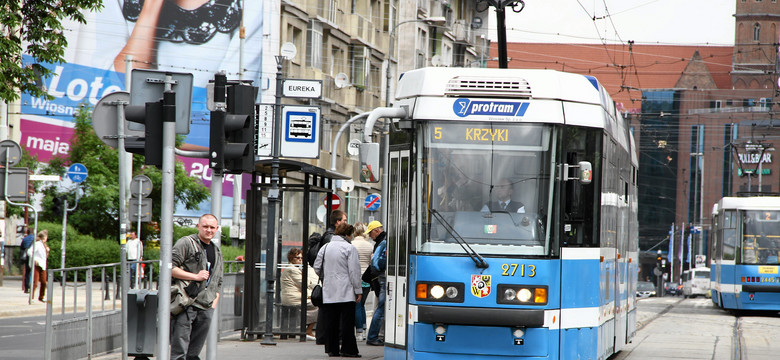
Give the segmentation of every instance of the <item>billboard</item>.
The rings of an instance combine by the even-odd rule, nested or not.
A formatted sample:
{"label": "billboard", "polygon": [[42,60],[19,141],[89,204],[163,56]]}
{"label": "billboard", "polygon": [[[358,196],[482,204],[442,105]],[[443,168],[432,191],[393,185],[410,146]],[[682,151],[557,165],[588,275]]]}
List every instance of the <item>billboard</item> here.
{"label": "billboard", "polygon": [[[42,64],[54,72],[54,76],[39,80],[53,100],[22,94],[20,119],[21,145],[29,152],[45,162],[55,156],[68,154],[75,124],[73,116],[79,107],[85,105],[93,107],[104,95],[125,89],[126,55],[132,56],[131,68],[193,73],[193,95],[190,130],[182,147],[187,150],[208,150],[209,138],[209,113],[206,107],[207,100],[206,86],[218,71],[225,71],[229,80],[238,80],[240,75],[239,59],[243,58],[243,78],[258,84],[261,77],[263,10],[263,1],[222,0],[200,0],[187,2],[201,4],[191,8],[179,7],[176,1],[106,0],[102,11],[84,14],[88,23],[68,22],[64,24],[69,35],[64,64]],[[210,173],[206,159],[190,159],[178,158],[186,164],[188,173]],[[225,182],[224,195],[232,195],[231,182]],[[245,30],[245,42],[240,40],[242,16]],[[210,176],[201,176],[205,185],[210,186]],[[25,61],[32,62],[32,57],[25,57]]]}

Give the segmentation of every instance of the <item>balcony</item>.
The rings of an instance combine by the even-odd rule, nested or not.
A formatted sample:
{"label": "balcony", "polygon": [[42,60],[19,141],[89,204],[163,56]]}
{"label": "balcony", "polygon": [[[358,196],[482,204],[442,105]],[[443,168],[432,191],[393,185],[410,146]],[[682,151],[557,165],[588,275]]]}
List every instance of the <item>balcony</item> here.
{"label": "balcony", "polygon": [[347,33],[354,39],[356,38],[369,45],[376,48],[376,43],[378,31],[375,25],[367,18],[359,14],[350,14],[350,20]]}
{"label": "balcony", "polygon": [[452,32],[455,37],[455,41],[463,43],[467,43],[473,45],[476,43],[475,33],[471,26],[469,22],[465,20],[456,20],[453,25],[453,28]]}

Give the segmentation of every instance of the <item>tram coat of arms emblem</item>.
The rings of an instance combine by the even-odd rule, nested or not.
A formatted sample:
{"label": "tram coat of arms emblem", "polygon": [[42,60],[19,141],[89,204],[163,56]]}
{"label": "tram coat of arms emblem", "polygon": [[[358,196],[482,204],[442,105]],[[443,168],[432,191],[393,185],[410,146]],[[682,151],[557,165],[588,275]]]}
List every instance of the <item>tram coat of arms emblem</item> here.
{"label": "tram coat of arms emblem", "polygon": [[491,291],[491,275],[471,275],[471,294],[477,297],[483,298],[489,295]]}

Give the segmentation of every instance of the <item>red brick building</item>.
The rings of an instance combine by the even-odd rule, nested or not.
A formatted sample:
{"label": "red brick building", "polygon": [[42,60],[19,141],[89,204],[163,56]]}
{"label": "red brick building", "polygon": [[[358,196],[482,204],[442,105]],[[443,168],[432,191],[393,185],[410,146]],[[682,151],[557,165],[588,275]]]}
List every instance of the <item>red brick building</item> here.
{"label": "red brick building", "polygon": [[[712,205],[724,196],[733,196],[742,191],[780,192],[780,160],[775,160],[774,144],[780,145],[780,121],[774,119],[778,106],[778,45],[780,33],[780,4],[775,1],[736,0],[735,46],[709,46],[509,43],[507,49],[509,67],[552,69],[595,76],[605,87],[631,124],[640,155],[639,184],[640,249],[667,250],[668,233],[672,224],[676,226],[675,243],[680,244],[680,228],[688,229],[692,225],[702,225],[705,235],[694,240],[693,254],[708,253],[706,242]],[[491,57],[497,56],[496,44],[492,44]],[[497,68],[497,61],[490,61],[488,66]]]}

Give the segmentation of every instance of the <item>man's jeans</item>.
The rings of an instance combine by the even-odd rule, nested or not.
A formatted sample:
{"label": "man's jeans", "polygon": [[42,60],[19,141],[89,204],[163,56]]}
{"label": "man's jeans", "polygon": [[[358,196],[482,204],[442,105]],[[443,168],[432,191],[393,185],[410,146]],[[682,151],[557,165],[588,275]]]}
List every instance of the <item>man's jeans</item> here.
{"label": "man's jeans", "polygon": [[370,342],[377,341],[378,339],[381,327],[383,324],[385,308],[386,292],[386,279],[383,275],[379,277],[380,287],[380,292],[377,307],[373,315],[366,341]]}
{"label": "man's jeans", "polygon": [[213,315],[214,309],[201,310],[193,306],[189,306],[181,313],[175,316],[171,320],[171,360],[183,360],[200,359],[199,355],[205,343],[208,333],[211,320]]}

